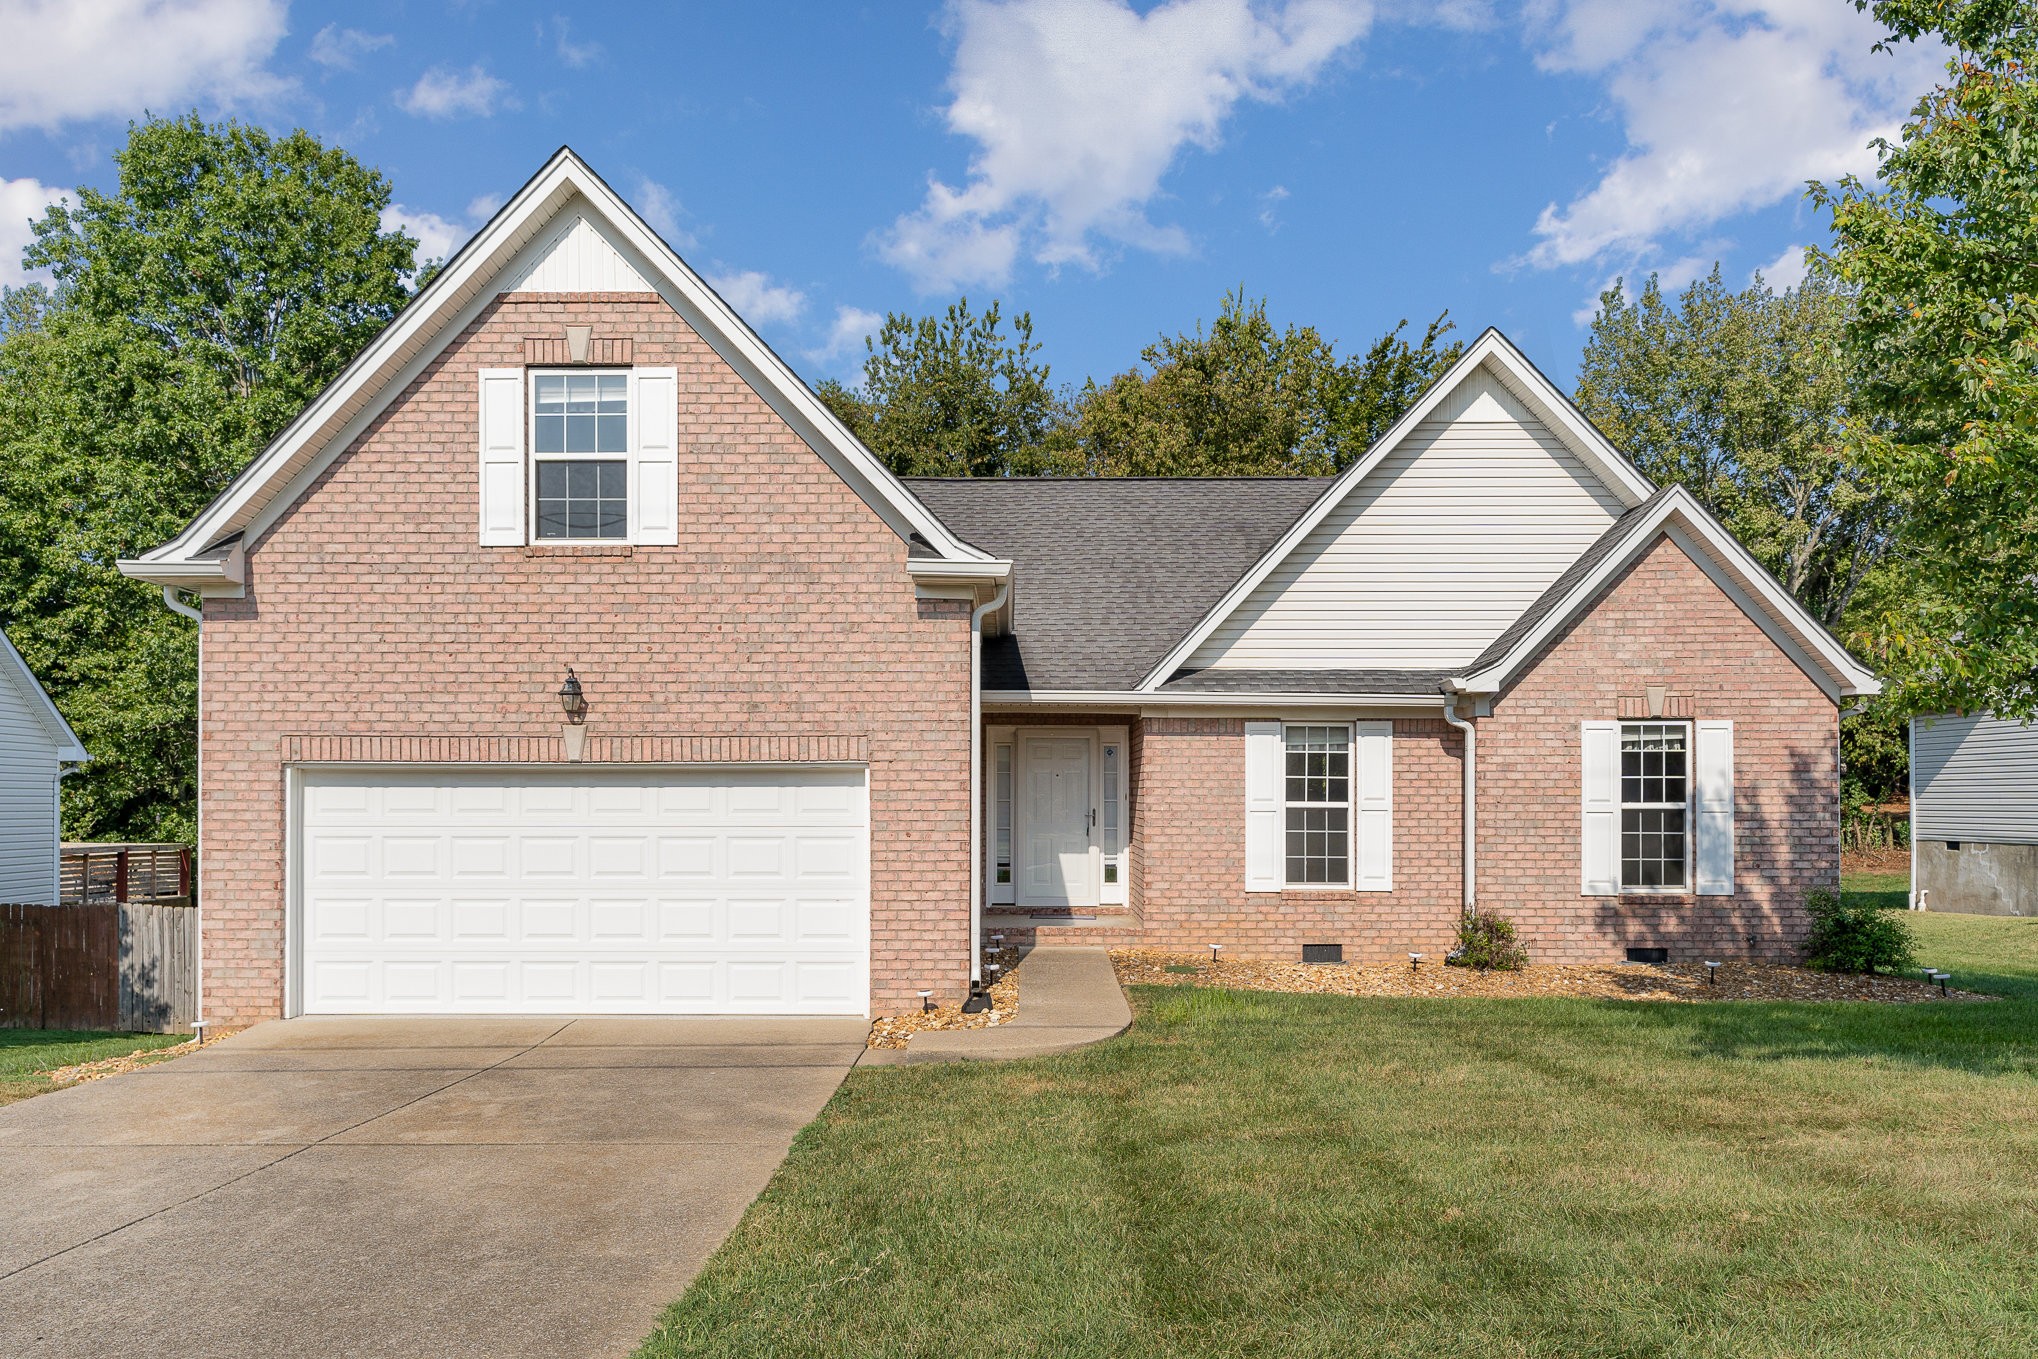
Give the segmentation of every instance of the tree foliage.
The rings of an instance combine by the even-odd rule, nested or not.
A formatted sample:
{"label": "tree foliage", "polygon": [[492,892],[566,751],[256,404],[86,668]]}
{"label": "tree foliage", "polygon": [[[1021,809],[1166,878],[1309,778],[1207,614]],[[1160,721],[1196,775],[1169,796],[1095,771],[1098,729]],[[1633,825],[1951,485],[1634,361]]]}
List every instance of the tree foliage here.
{"label": "tree foliage", "polygon": [[114,565],[177,534],[409,299],[416,241],[379,225],[391,188],[381,175],[301,131],[282,138],[236,122],[207,124],[195,116],[131,124],[113,193],[81,188],[37,222],[24,262],[51,275],[54,287],[10,293],[0,328],[0,618],[95,759],[65,785],[66,833],[86,838],[191,839],[195,804],[196,639],[191,624],[165,610],[158,589],[120,577]]}
{"label": "tree foliage", "polygon": [[1850,306],[1845,292],[1817,275],[1778,294],[1759,279],[1742,292],[1728,290],[1717,266],[1671,302],[1652,276],[1631,301],[1620,282],[1603,294],[1582,359],[1575,399],[1588,416],[1657,483],[1682,485],[1727,525],[1816,617],[1838,629],[1859,588],[1888,552],[1901,507],[1850,457],[1840,432],[1849,404],[1849,372],[1838,347]]}
{"label": "tree foliage", "polygon": [[1009,336],[997,301],[979,315],[963,297],[940,317],[889,314],[877,336],[868,338],[860,390],[825,381],[818,392],[850,429],[896,473],[903,475],[1000,476],[1079,470],[1069,459],[1065,411],[1050,382],[1050,368],[1040,360],[1028,312],[1012,318]]}
{"label": "tree foliage", "polygon": [[1458,357],[1463,346],[1443,342],[1452,324],[1440,314],[1414,346],[1401,336],[1405,320],[1360,354],[1340,359],[1332,343],[1311,327],[1274,328],[1263,300],[1248,302],[1242,289],[1226,296],[1209,330],[1161,337],[1142,352],[1143,365],[1102,383],[1087,383],[1076,403],[1076,436],[1089,470],[1109,475],[1297,475],[1334,473],[1351,463]]}
{"label": "tree foliage", "polygon": [[1904,531],[1920,582],[1872,628],[1881,663],[1897,682],[1892,694],[1906,710],[1987,709],[2019,717],[2038,715],[2038,153],[2038,11],[2008,0],[1856,0],[1886,25],[1889,43],[1938,37],[1952,49],[1945,80],[1916,104],[1896,143],[1880,142],[1879,184],[1850,178],[1812,191],[1832,215],[1834,242],[1823,261],[1856,295],[1844,342],[1858,393],[1844,430],[1851,453],[1908,499]]}

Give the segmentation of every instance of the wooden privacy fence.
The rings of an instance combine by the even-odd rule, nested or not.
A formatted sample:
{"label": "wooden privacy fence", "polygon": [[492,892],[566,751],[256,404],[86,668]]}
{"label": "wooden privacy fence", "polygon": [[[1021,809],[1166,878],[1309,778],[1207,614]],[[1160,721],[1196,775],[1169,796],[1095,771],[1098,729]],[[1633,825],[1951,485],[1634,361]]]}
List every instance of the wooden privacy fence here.
{"label": "wooden privacy fence", "polygon": [[191,852],[188,846],[172,843],[125,843],[65,842],[60,849],[60,901],[66,905],[111,902],[192,902]]}
{"label": "wooden privacy fence", "polygon": [[0,1027],[167,1032],[187,1031],[197,1016],[197,910],[192,906],[139,902],[105,902],[56,906],[0,904]]}

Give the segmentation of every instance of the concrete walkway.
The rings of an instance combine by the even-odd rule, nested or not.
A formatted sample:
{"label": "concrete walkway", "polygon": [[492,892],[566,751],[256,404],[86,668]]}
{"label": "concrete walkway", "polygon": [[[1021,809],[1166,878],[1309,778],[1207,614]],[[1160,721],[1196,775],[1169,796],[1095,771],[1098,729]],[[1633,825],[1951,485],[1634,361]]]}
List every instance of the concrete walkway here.
{"label": "concrete walkway", "polygon": [[1020,1008],[1009,1023],[983,1029],[931,1031],[913,1034],[905,1051],[870,1049],[858,1062],[863,1065],[905,1064],[965,1060],[998,1060],[1040,1056],[1082,1047],[1120,1034],[1130,1026],[1132,1015],[1105,948],[1049,945],[1027,952],[1020,965]]}
{"label": "concrete walkway", "polygon": [[727,1234],[864,1048],[863,1019],[304,1019],[267,1023],[190,1057],[0,1108],[0,1356],[176,1355],[183,1359],[296,1356],[564,1359],[628,1355]]}

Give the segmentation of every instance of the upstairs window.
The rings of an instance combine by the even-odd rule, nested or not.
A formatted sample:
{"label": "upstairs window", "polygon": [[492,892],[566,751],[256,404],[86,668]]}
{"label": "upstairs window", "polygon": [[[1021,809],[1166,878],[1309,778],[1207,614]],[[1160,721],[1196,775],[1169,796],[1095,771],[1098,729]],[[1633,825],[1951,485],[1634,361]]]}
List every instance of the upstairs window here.
{"label": "upstairs window", "polygon": [[536,541],[625,541],[629,538],[630,380],[625,372],[580,371],[532,375],[532,418],[533,534]]}

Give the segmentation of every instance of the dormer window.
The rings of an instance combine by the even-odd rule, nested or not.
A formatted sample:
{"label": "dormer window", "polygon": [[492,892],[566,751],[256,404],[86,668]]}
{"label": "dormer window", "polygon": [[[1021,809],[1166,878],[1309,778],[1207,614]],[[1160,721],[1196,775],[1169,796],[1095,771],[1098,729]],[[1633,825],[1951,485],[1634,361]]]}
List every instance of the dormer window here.
{"label": "dormer window", "polygon": [[576,371],[533,374],[532,411],[533,538],[537,541],[627,541],[629,534],[629,375],[625,372]]}

